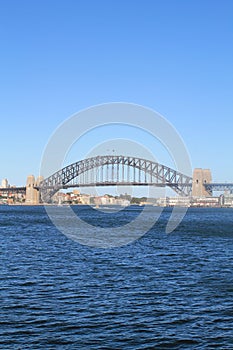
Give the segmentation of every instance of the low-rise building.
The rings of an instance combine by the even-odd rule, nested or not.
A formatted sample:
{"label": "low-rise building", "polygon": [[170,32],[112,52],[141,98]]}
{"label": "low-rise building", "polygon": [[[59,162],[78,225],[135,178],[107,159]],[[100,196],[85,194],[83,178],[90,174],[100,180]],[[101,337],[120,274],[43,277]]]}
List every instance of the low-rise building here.
{"label": "low-rise building", "polygon": [[192,197],[191,202],[191,206],[194,207],[218,207],[220,206],[219,197]]}
{"label": "low-rise building", "polygon": [[233,194],[229,192],[225,192],[224,194],[220,196],[220,205],[226,207],[233,207]]}

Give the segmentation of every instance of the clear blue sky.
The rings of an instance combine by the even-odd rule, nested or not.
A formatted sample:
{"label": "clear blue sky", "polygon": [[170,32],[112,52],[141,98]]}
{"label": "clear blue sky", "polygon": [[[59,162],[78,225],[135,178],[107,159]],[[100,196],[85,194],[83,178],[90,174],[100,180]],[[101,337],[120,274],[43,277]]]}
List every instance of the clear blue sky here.
{"label": "clear blue sky", "polygon": [[196,0],[190,1],[176,0],[114,1],[34,0],[0,0],[0,40],[1,46],[0,63],[0,120],[1,130],[0,145],[1,153],[0,178],[7,177],[12,184],[20,185],[25,183],[27,175],[31,173],[38,174],[41,155],[49,137],[56,127],[64,120],[81,109],[104,102],[117,101],[131,102],[144,105],[154,109],[167,118],[176,128],[184,140],[190,153],[193,167],[206,167],[212,169],[214,180],[221,181],[233,181],[233,164],[232,160],[233,140],[233,1]]}

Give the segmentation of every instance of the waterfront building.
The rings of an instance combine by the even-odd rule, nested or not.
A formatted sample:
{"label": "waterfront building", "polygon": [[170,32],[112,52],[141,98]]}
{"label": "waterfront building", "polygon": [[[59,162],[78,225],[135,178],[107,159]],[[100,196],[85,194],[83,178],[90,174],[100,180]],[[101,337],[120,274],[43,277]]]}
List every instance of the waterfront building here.
{"label": "waterfront building", "polygon": [[219,197],[212,197],[208,196],[210,197],[193,197],[191,200],[191,206],[194,207],[218,207],[220,206],[220,202]]}
{"label": "waterfront building", "polygon": [[178,197],[172,197],[158,198],[156,204],[159,206],[167,207],[171,206],[190,207],[216,207],[220,206],[220,202],[219,197],[203,197],[205,196],[199,197],[182,197],[176,196]]}
{"label": "waterfront building", "polygon": [[178,197],[168,197],[167,200],[167,206],[172,206],[189,207],[190,205],[190,197],[182,197],[176,196]]}
{"label": "waterfront building", "polygon": [[84,195],[80,195],[79,200],[80,198],[80,204],[86,205],[90,205],[91,203],[91,196],[86,194],[82,194]]}
{"label": "waterfront building", "polygon": [[233,194],[229,192],[225,192],[224,194],[220,196],[220,205],[226,207],[233,207]]}

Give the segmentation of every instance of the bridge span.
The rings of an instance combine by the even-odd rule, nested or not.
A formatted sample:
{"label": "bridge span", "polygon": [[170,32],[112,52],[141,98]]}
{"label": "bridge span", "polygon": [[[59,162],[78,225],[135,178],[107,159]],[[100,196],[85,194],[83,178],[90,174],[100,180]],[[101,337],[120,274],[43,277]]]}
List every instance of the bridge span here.
{"label": "bridge span", "polygon": [[141,158],[121,155],[106,155],[104,156],[98,156],[85,159],[71,164],[58,171],[42,181],[39,185],[38,188],[41,193],[42,199],[47,201],[50,198],[61,188],[67,188],[71,186],[84,187],[93,185],[96,186],[122,186],[127,185],[140,186],[157,186],[161,187],[168,186],[180,195],[190,195],[192,178],[166,166],[153,161]]}
{"label": "bridge span", "polygon": [[31,204],[36,204],[41,200],[44,202],[50,202],[53,195],[60,190],[75,187],[113,186],[145,186],[168,187],[181,196],[211,196],[214,191],[223,190],[227,189],[233,191],[233,183],[212,183],[211,173],[209,169],[194,169],[193,176],[189,176],[162,164],[149,160],[137,157],[118,155],[106,155],[102,156],[91,157],[71,164],[59,170],[45,179],[39,177],[36,181],[33,175],[28,177],[26,186],[22,187],[0,188],[0,192],[26,192],[26,203]]}

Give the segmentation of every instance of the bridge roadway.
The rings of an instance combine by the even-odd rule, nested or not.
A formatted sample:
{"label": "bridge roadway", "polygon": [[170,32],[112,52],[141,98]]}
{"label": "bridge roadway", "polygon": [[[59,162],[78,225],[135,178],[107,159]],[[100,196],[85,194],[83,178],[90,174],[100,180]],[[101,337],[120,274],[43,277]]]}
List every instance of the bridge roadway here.
{"label": "bridge roadway", "polygon": [[[179,183],[162,183],[164,184],[159,183],[141,182],[142,183],[136,182],[105,182],[101,183],[97,183],[81,184],[68,185],[64,185],[61,189],[73,188],[78,187],[91,187],[98,186],[96,187],[107,186],[144,186],[165,187],[172,187],[170,188],[181,186],[189,187],[190,189],[192,188],[192,184],[185,184],[183,185]],[[227,190],[232,191],[233,189],[233,183],[205,183],[207,184],[203,184],[209,192],[210,191],[223,191]]]}
{"label": "bridge roadway", "polygon": [[[121,186],[148,186],[161,187],[165,187],[167,186],[172,188],[178,186],[182,186],[181,184],[175,183],[171,184],[167,183],[163,183],[137,182],[110,182],[104,181],[106,182],[102,182],[96,183],[96,182],[84,184],[80,183],[57,186],[56,189],[59,190],[71,188],[81,188],[90,187]],[[207,184],[203,184],[206,188],[207,190],[212,192],[215,191],[227,191],[225,190],[233,191],[233,183],[205,183]],[[20,187],[16,187],[0,188],[0,192],[1,194],[6,193],[26,193],[26,186],[22,186]],[[192,184],[186,184],[183,186],[188,186],[191,190]],[[54,189],[54,186],[48,186],[45,188],[50,189]],[[40,190],[40,187],[36,186],[33,187],[37,190]]]}
{"label": "bridge roadway", "polygon": [[233,183],[205,183],[207,184],[202,184],[206,187],[207,191],[227,191],[225,190],[233,191]]}
{"label": "bridge roadway", "polygon": [[[146,186],[163,187],[167,187],[165,186],[172,187],[176,187],[181,185],[177,183],[171,183],[173,184],[167,183],[163,183],[143,182],[121,182],[105,181],[103,182],[97,182],[83,183],[79,183],[63,185],[58,185],[56,186],[56,190],[61,189],[75,188],[86,187],[96,187],[115,186]],[[54,186],[47,186],[44,188],[49,189],[54,189]],[[33,188],[36,188],[38,191],[41,188],[37,186]],[[183,186],[187,186],[186,184]],[[191,185],[188,186],[191,187]]]}
{"label": "bridge roadway", "polygon": [[22,186],[20,187],[14,187],[0,188],[0,193],[10,193],[8,192],[15,193],[26,193],[26,186]]}

